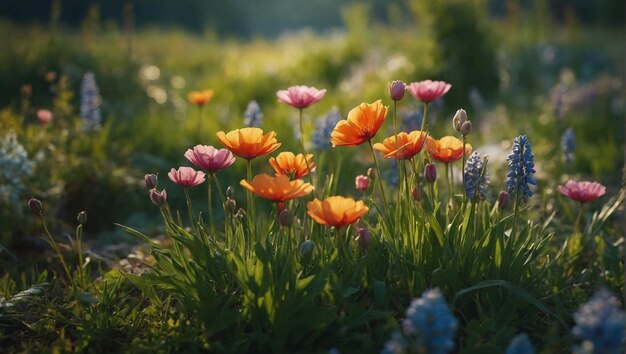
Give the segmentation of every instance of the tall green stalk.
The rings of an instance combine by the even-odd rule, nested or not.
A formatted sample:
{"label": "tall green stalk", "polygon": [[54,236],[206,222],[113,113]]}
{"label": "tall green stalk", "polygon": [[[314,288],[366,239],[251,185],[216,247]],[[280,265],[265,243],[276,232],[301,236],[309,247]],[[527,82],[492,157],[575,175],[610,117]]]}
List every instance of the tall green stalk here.
{"label": "tall green stalk", "polygon": [[385,207],[385,211],[386,210],[388,205],[381,176],[380,168],[379,167],[374,151],[371,139],[367,141],[373,158],[376,170],[380,188],[381,189],[381,193]]}

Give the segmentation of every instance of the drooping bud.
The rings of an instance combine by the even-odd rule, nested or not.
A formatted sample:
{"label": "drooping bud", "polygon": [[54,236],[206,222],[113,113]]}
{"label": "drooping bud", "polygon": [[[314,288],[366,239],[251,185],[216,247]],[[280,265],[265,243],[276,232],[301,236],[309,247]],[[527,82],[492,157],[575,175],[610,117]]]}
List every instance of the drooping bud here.
{"label": "drooping bud", "polygon": [[425,175],[425,180],[429,183],[433,183],[435,182],[437,178],[437,174],[436,165],[433,163],[427,163],[425,166],[424,177]]}
{"label": "drooping bud", "polygon": [[278,216],[278,220],[280,225],[287,228],[292,226],[294,217],[292,213],[287,209],[282,209],[284,210],[281,210]]}
{"label": "drooping bud", "polygon": [[453,118],[453,127],[455,130],[460,132],[461,130],[462,125],[467,121],[467,114],[465,110],[463,109],[458,109]]}
{"label": "drooping bud", "polygon": [[160,192],[155,189],[157,188],[154,188],[150,190],[149,196],[153,204],[160,208],[161,207],[165,204],[167,198],[167,194],[165,190],[165,189]]}
{"label": "drooping bud", "polygon": [[368,229],[367,229],[363,227],[359,227],[357,230],[357,235],[356,239],[358,247],[362,250],[367,250],[369,247],[371,243],[371,234]]}
{"label": "drooping bud", "polygon": [[368,189],[369,187],[369,179],[367,176],[363,175],[360,175],[355,178],[355,184],[356,188],[363,191]]}
{"label": "drooping bud", "polygon": [[372,168],[368,168],[367,173],[367,177],[372,181],[374,181],[376,178],[376,173],[374,169]]}
{"label": "drooping bud", "polygon": [[501,191],[499,194],[498,199],[498,207],[501,209],[506,209],[510,201],[510,195],[509,193],[505,191]]}
{"label": "drooping bud", "polygon": [[423,198],[423,194],[424,192],[422,186],[420,185],[421,186],[414,187],[411,194],[413,200],[418,202],[422,200]]}
{"label": "drooping bud", "polygon": [[225,210],[231,214],[235,212],[236,208],[236,201],[233,199],[229,197],[228,196],[224,203]]}
{"label": "drooping bud", "polygon": [[28,205],[31,211],[36,214],[41,214],[42,210],[42,203],[40,200],[33,198],[32,198],[28,201]]}
{"label": "drooping bud", "polygon": [[234,194],[233,189],[230,185],[228,188],[227,186],[226,193],[226,197],[229,198],[233,199],[234,198]]}
{"label": "drooping bud", "polygon": [[465,121],[461,126],[461,127],[460,131],[463,136],[465,136],[469,135],[472,129],[472,125],[471,121]]}
{"label": "drooping bud", "polygon": [[87,214],[85,211],[81,211],[77,216],[77,220],[80,225],[82,225],[86,224],[87,220]]}
{"label": "drooping bud", "polygon": [[315,248],[315,244],[312,240],[307,240],[301,244],[300,248],[300,252],[301,256],[307,258],[311,257],[313,253]]}
{"label": "drooping bud", "polygon": [[406,87],[405,83],[399,80],[395,80],[388,84],[389,91],[391,99],[395,101],[397,101],[401,100],[404,96]]}
{"label": "drooping bud", "polygon": [[157,175],[155,174],[146,174],[144,178],[145,183],[146,187],[150,190],[156,188],[158,181]]}

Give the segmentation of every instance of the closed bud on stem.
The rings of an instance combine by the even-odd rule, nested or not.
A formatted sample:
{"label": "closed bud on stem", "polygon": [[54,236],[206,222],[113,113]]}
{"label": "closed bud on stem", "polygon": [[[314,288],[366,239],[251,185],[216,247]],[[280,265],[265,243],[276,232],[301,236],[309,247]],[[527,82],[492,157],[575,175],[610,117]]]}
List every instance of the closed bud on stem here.
{"label": "closed bud on stem", "polygon": [[461,127],[460,131],[463,136],[465,136],[469,135],[472,129],[472,126],[471,121],[465,121],[461,126]]}
{"label": "closed bud on stem", "polygon": [[77,216],[77,220],[80,225],[82,225],[86,224],[87,220],[87,213],[84,211],[80,211]]}
{"label": "closed bud on stem", "polygon": [[229,197],[228,196],[224,203],[225,210],[229,213],[231,214],[235,212],[236,208],[236,201],[233,199]]}
{"label": "closed bud on stem", "polygon": [[395,80],[388,84],[389,91],[391,99],[395,101],[397,101],[401,100],[404,96],[406,87],[405,83],[399,80]]}
{"label": "closed bud on stem", "polygon": [[455,130],[460,132],[461,130],[462,125],[467,121],[467,114],[465,110],[463,109],[458,109],[453,118],[453,127]]}
{"label": "closed bud on stem", "polygon": [[312,240],[307,240],[301,244],[300,249],[300,253],[302,257],[309,258],[311,257],[313,253],[315,248],[315,244]]}
{"label": "closed bud on stem", "polygon": [[423,198],[423,188],[420,186],[416,186],[418,187],[414,187],[411,194],[413,200],[418,202],[422,200]]}
{"label": "closed bud on stem", "polygon": [[433,163],[427,163],[425,166],[424,177],[425,175],[425,180],[429,183],[433,183],[435,182],[437,178],[437,174],[436,165]]}
{"label": "closed bud on stem", "polygon": [[376,177],[376,173],[374,169],[372,168],[368,168],[367,172],[367,176],[370,180],[374,181]]}
{"label": "closed bud on stem", "polygon": [[144,178],[145,184],[148,189],[153,189],[157,187],[158,179],[156,174],[146,174]]}
{"label": "closed bud on stem", "polygon": [[227,186],[226,193],[226,197],[229,198],[233,199],[234,198],[234,194],[233,189],[230,185],[228,188]]}
{"label": "closed bud on stem", "polygon": [[360,175],[355,178],[355,184],[356,188],[363,191],[368,189],[369,185],[369,179],[367,176],[363,175]]}
{"label": "closed bud on stem", "polygon": [[363,227],[359,227],[357,230],[357,235],[356,239],[358,247],[362,250],[367,250],[369,247],[371,243],[371,234],[368,229],[367,229]]}
{"label": "closed bud on stem", "polygon": [[149,196],[153,204],[160,208],[165,204],[167,198],[167,194],[165,190],[165,189],[160,192],[155,189],[157,188],[154,188],[150,190]]}
{"label": "closed bud on stem", "polygon": [[279,224],[284,227],[291,227],[293,223],[293,219],[294,219],[293,215],[288,209],[284,209],[279,213],[278,218]]}
{"label": "closed bud on stem", "polygon": [[510,195],[509,193],[505,191],[501,191],[499,194],[498,199],[498,207],[501,209],[506,209],[510,201]]}
{"label": "closed bud on stem", "polygon": [[31,211],[36,214],[39,215],[42,213],[42,203],[40,200],[33,198],[32,198],[28,201],[28,205]]}

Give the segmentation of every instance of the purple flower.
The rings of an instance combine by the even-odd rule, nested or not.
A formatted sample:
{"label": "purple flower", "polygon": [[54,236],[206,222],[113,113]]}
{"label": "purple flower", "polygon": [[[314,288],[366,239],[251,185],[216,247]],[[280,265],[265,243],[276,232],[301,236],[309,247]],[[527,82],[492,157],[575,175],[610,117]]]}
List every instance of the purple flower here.
{"label": "purple flower", "polygon": [[277,99],[281,102],[300,109],[308,107],[313,104],[321,100],[324,96],[326,92],[326,89],[319,90],[315,87],[301,86],[292,86],[285,90],[280,90],[276,93]]}
{"label": "purple flower", "polygon": [[205,180],[205,172],[197,171],[190,167],[179,167],[178,171],[173,168],[171,170],[168,174],[169,178],[176,184],[183,187],[194,187],[204,182]]}

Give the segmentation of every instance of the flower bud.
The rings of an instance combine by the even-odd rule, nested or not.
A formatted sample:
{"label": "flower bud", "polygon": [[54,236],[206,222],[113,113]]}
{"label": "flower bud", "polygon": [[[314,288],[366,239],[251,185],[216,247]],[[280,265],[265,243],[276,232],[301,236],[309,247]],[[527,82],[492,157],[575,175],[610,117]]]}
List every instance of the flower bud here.
{"label": "flower bud", "polygon": [[411,194],[413,200],[418,202],[422,200],[423,198],[423,188],[420,186],[416,186],[418,187],[414,187]]}
{"label": "flower bud", "polygon": [[42,210],[42,203],[40,200],[33,198],[32,198],[28,201],[28,205],[32,212],[36,214],[41,214]]}
{"label": "flower bud", "polygon": [[165,190],[165,189],[160,192],[155,189],[157,188],[154,188],[150,190],[149,196],[153,204],[157,206],[158,207],[162,207],[165,203],[167,198],[167,194]]}
{"label": "flower bud", "polygon": [[82,225],[86,224],[87,220],[87,214],[85,211],[81,211],[77,216],[77,220],[80,225]]}
{"label": "flower bud", "polygon": [[472,126],[471,121],[465,121],[461,126],[461,127],[460,131],[463,136],[465,136],[469,135],[472,129]]}
{"label": "flower bud", "polygon": [[374,181],[376,178],[376,174],[374,169],[372,168],[368,168],[367,172],[367,176],[370,180]]}
{"label": "flower bud", "polygon": [[300,249],[300,253],[302,257],[306,257],[307,258],[311,257],[313,253],[315,248],[315,244],[312,240],[307,240],[301,244]]}
{"label": "flower bud", "polygon": [[362,250],[364,250],[368,249],[371,243],[371,234],[368,229],[361,227],[360,226],[357,230],[357,235],[356,239],[358,247]]}
{"label": "flower bud", "polygon": [[467,114],[465,110],[463,109],[458,109],[453,118],[453,126],[455,130],[460,132],[461,130],[462,125],[467,121]]}
{"label": "flower bud", "polygon": [[278,220],[280,225],[284,227],[291,227],[293,223],[293,219],[294,219],[293,215],[288,209],[285,209],[281,210],[278,216]]}
{"label": "flower bud", "polygon": [[234,194],[233,189],[230,185],[228,188],[227,186],[226,193],[226,197],[229,198],[233,199],[234,198]]}
{"label": "flower bud", "polygon": [[367,176],[363,175],[360,175],[355,178],[355,184],[356,188],[363,191],[368,189],[369,185],[369,179]]}
{"label": "flower bud", "polygon": [[437,174],[436,165],[433,163],[427,163],[425,166],[425,172],[424,170],[425,180],[429,183],[433,183],[435,182],[437,178]]}
{"label": "flower bud", "polygon": [[388,84],[389,91],[391,99],[395,101],[397,101],[401,100],[404,96],[406,87],[404,82],[403,82],[399,80],[395,80]]}
{"label": "flower bud", "polygon": [[236,201],[233,199],[229,197],[228,196],[224,203],[225,210],[231,214],[235,212],[236,208]]}
{"label": "flower bud", "polygon": [[150,190],[156,188],[158,181],[157,175],[155,174],[146,174],[144,178],[145,183],[146,187]]}
{"label": "flower bud", "polygon": [[509,193],[505,191],[501,191],[499,194],[498,199],[498,207],[501,209],[506,209],[510,201],[510,195]]}
{"label": "flower bud", "polygon": [[239,219],[241,220],[245,218],[247,214],[246,215],[246,211],[242,208],[239,208],[236,214],[235,213],[235,218]]}

